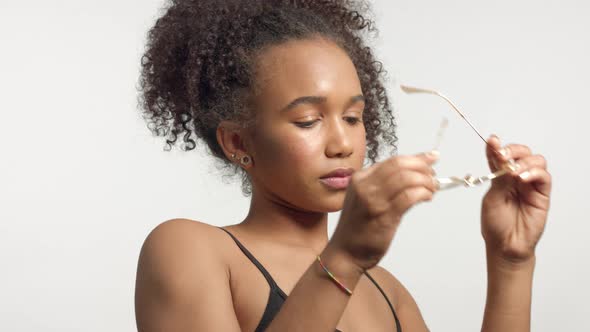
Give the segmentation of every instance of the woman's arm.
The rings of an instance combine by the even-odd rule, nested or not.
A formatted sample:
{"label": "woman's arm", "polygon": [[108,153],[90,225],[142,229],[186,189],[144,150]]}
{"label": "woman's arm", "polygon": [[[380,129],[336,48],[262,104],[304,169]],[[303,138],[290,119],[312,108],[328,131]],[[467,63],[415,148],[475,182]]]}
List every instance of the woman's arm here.
{"label": "woman's arm", "polygon": [[165,331],[241,331],[233,306],[227,268],[217,253],[209,235],[212,227],[191,221],[179,219],[165,222],[156,227],[148,236],[141,250],[138,264],[135,295],[136,326],[140,332]]}
{"label": "woman's arm", "polygon": [[486,153],[491,171],[499,170],[498,165],[502,165],[512,158],[518,167],[507,174],[492,180],[492,185],[482,200],[481,221],[481,232],[486,244],[488,280],[487,298],[482,331],[530,331],[530,311],[533,273],[536,259],[535,249],[544,231],[548,214],[552,184],[552,178],[547,169],[547,162],[544,156],[533,153],[529,146],[518,144],[509,144],[502,148],[496,135],[487,140]]}
{"label": "woman's arm", "polygon": [[521,262],[517,264],[508,262],[493,255],[488,252],[487,257],[488,285],[485,312],[482,327],[482,331],[503,331],[507,332],[516,331],[530,331],[530,318],[533,274],[536,258],[533,256],[530,261],[525,262]]}
{"label": "woman's arm", "polygon": [[[137,328],[140,332],[163,331],[241,331],[234,309],[229,281],[229,273],[212,240],[216,238],[211,232],[214,228],[194,221],[178,219],[164,222],[153,230],[147,238],[141,250],[137,273],[135,300]],[[300,279],[265,332],[280,331],[320,331],[333,332],[339,321],[349,300],[349,296],[339,289],[315,261]],[[360,279],[362,272],[345,254],[327,246],[321,255],[323,263],[347,286],[353,289]]]}
{"label": "woman's arm", "polygon": [[[534,259],[526,263],[514,264],[488,254],[488,284],[486,305],[482,327],[482,332],[493,331],[530,331],[530,320],[532,277],[535,263]],[[410,293],[397,278],[384,268],[376,267],[370,273],[387,293],[389,298],[393,303],[403,331],[429,331],[417,304]]]}
{"label": "woman's arm", "polygon": [[[333,282],[321,267],[318,262],[314,261],[300,279],[279,311],[268,327],[267,332],[289,331],[322,332],[333,332],[339,322],[348,302],[350,297]],[[323,263],[343,284],[353,291],[363,273],[343,252],[339,251],[328,245],[320,255]]]}

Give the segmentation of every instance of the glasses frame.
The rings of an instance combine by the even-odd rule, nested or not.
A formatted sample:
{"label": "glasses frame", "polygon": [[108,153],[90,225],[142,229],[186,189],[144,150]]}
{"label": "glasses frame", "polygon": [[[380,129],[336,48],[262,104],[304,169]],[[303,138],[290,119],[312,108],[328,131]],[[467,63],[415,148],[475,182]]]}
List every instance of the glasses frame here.
{"label": "glasses frame", "polygon": [[[456,176],[441,178],[436,177],[434,178],[438,185],[440,190],[444,190],[461,186],[468,187],[474,187],[481,184],[504,175],[510,172],[518,169],[518,166],[513,159],[511,159],[499,169],[495,172],[490,173],[484,176],[476,177],[469,174],[463,177],[456,177]],[[404,85],[400,85],[400,87],[406,94],[430,94],[438,96],[442,98],[463,118],[478,135],[483,140],[486,145],[490,145],[487,141],[459,109],[455,105],[451,100],[441,93],[434,90],[415,87]],[[441,126],[441,130],[439,133],[439,138],[442,134],[442,130],[446,125],[446,119]],[[491,149],[499,153],[497,150],[490,146]]]}

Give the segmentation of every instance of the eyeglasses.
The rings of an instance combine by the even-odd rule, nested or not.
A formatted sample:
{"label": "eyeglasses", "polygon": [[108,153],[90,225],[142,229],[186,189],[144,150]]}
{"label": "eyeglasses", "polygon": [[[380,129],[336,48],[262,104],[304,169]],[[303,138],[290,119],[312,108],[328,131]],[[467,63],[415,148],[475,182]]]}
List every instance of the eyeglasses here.
{"label": "eyeglasses", "polygon": [[[475,177],[469,174],[463,177],[458,177],[436,178],[440,186],[440,190],[448,189],[460,186],[469,187],[473,187],[481,184],[508,173],[509,172],[517,169],[518,167],[513,159],[510,159],[506,165],[497,171],[481,177]],[[423,93],[437,95],[447,101],[450,105],[470,126],[487,145],[490,145],[486,140],[465,116],[447,97],[437,91],[403,85],[400,85],[401,89],[408,94]],[[435,149],[438,149],[438,146],[449,121],[445,118],[441,124],[437,138]],[[490,146],[494,151],[498,152],[498,151]]]}

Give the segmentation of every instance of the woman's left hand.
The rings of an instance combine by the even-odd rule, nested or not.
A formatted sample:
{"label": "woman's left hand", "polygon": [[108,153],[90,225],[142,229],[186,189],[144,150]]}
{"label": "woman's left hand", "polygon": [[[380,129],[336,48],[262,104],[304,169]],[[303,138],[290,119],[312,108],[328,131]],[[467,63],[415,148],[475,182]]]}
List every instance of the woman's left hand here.
{"label": "woman's left hand", "polygon": [[481,229],[488,252],[506,261],[518,263],[528,261],[535,256],[535,248],[544,230],[550,204],[550,195],[552,183],[551,176],[548,172],[545,158],[541,155],[533,155],[531,151],[527,146],[518,144],[510,144],[505,146],[506,156],[493,151],[502,149],[499,137],[491,136],[488,140],[489,145],[486,145],[486,153],[490,169],[494,172],[506,165],[509,159],[513,159],[520,167],[516,170],[492,180],[491,187],[482,200],[481,223]]}

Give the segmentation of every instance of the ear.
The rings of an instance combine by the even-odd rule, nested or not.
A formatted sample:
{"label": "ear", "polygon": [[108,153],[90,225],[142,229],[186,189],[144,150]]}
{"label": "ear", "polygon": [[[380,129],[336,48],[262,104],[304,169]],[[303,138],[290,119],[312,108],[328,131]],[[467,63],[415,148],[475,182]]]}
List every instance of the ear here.
{"label": "ear", "polygon": [[224,152],[227,158],[231,161],[234,160],[230,157],[235,153],[239,157],[246,155],[252,157],[252,153],[247,150],[247,132],[237,123],[230,121],[221,121],[216,130],[216,135],[218,143]]}

